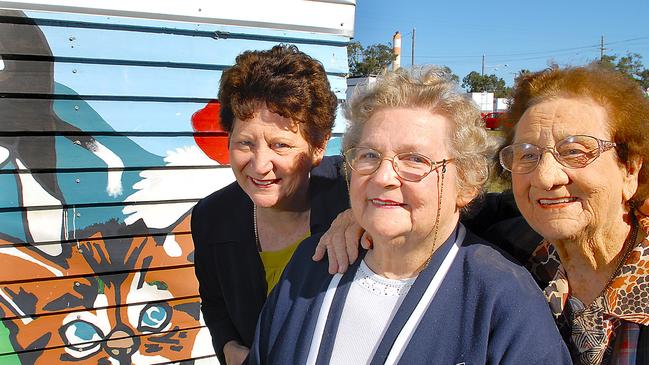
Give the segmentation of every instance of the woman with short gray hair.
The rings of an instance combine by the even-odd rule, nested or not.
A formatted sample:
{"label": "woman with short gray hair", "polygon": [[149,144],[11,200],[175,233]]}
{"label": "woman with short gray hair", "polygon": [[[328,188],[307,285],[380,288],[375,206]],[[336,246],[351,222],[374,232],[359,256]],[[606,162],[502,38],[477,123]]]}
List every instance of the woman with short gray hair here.
{"label": "woman with short gray hair", "polygon": [[[474,105],[457,91],[457,86],[433,69],[412,73],[402,70],[387,74],[353,98],[348,108],[349,132],[344,138],[344,154],[350,176],[349,189],[352,212],[356,221],[373,237],[373,249],[361,253],[361,258],[343,275],[329,276],[327,263],[308,260],[321,235],[314,235],[301,244],[262,311],[249,361],[255,364],[369,363],[374,364],[568,364],[570,358],[540,291],[527,271],[459,224],[460,211],[479,193],[485,180],[491,149]],[[468,138],[474,146],[465,149],[463,138]]]}

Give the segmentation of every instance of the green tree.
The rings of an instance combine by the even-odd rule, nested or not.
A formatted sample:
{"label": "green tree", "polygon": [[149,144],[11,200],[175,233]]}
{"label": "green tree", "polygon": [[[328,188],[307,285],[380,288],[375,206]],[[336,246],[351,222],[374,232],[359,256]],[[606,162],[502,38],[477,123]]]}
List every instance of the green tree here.
{"label": "green tree", "polygon": [[449,79],[457,84],[461,83],[460,82],[459,76],[453,73],[450,67],[446,66],[441,66],[442,70],[442,71]]}
{"label": "green tree", "polygon": [[517,72],[514,78],[514,83],[515,85],[518,81],[520,77],[530,74],[532,72],[528,69],[521,69],[521,70]]}
{"label": "green tree", "polygon": [[352,42],[347,46],[348,56],[348,61],[350,72],[350,77],[364,77],[381,73],[384,70],[392,64],[396,57],[393,53],[391,46],[384,44],[376,44],[364,47],[358,42]]}
{"label": "green tree", "polygon": [[483,75],[473,70],[462,79],[462,87],[466,89],[469,92],[493,92],[495,97],[500,98],[507,97],[511,91],[511,88],[507,87],[504,80],[498,77],[494,74],[488,75]]}
{"label": "green tree", "polygon": [[638,82],[641,88],[645,90],[649,87],[649,70],[644,67],[641,54],[628,52],[625,56],[619,57],[616,55],[604,55],[600,60],[595,62],[605,67],[619,71],[628,77]]}
{"label": "green tree", "polygon": [[639,73],[640,80],[639,81],[641,85],[641,86],[645,91],[649,91],[649,69],[644,69],[643,71]]}

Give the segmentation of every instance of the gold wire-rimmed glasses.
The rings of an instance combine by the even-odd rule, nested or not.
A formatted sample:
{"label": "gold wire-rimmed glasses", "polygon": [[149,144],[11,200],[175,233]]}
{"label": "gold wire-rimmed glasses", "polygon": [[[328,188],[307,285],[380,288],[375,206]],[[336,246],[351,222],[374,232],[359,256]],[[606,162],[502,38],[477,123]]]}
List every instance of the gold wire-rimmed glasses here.
{"label": "gold wire-rimmed glasses", "polygon": [[369,175],[375,172],[379,167],[383,160],[387,160],[391,161],[393,169],[399,177],[406,181],[417,182],[423,179],[434,170],[443,167],[454,159],[446,159],[439,161],[434,161],[426,156],[415,152],[410,152],[400,153],[391,158],[384,157],[382,153],[374,149],[366,147],[353,147],[343,153],[346,161],[352,170],[362,175]]}
{"label": "gold wire-rimmed glasses", "polygon": [[587,135],[573,135],[565,138],[557,142],[554,147],[540,147],[536,145],[528,143],[519,143],[506,146],[499,152],[499,160],[502,167],[508,171],[515,174],[524,174],[532,172],[539,164],[543,154],[547,151],[562,165],[569,168],[582,168],[590,164],[603,153],[617,146],[614,142],[603,140]]}

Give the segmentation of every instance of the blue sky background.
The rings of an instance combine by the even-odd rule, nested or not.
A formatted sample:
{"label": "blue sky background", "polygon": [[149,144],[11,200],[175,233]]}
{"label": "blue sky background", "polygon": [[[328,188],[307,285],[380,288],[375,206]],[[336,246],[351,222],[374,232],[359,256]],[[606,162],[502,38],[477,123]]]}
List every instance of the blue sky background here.
{"label": "blue sky background", "polygon": [[461,78],[472,71],[480,72],[482,55],[486,55],[486,73],[495,73],[510,85],[516,72],[522,69],[538,70],[547,67],[549,60],[562,65],[579,65],[600,57],[600,37],[604,36],[606,54],[624,55],[628,51],[642,54],[645,68],[649,68],[649,0],[630,0],[625,2],[569,0],[524,1],[504,0],[499,1],[369,0],[357,0],[355,31],[354,39],[365,45],[391,42],[394,33],[399,30],[402,35],[402,66],[411,65],[411,41],[412,27],[416,28],[415,64],[434,64],[447,65]]}

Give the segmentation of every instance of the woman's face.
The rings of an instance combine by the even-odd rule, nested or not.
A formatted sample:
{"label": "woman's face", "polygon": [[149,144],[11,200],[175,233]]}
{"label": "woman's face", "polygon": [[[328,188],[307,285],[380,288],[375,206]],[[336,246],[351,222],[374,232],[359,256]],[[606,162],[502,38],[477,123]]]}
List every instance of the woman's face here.
{"label": "woman's face", "polygon": [[[376,111],[366,123],[362,132],[358,147],[368,147],[379,151],[385,158],[375,172],[369,175],[363,175],[353,172],[350,184],[350,197],[353,213],[357,221],[371,236],[376,243],[379,238],[390,240],[397,238],[415,238],[417,242],[432,237],[438,206],[438,177],[442,174],[434,171],[418,182],[405,181],[396,174],[389,160],[397,154],[408,152],[416,152],[436,161],[450,158],[445,143],[448,125],[446,118],[424,109],[402,108],[386,108]],[[440,220],[440,232],[446,232],[456,226],[459,216],[456,206],[457,193],[456,186],[457,170],[453,163],[448,163],[444,177],[444,187]]]}
{"label": "woman's face", "polygon": [[283,117],[268,110],[266,106],[262,104],[251,119],[243,121],[236,119],[231,133],[229,147],[231,167],[238,183],[255,204],[260,207],[288,210],[302,206],[306,203],[306,196],[310,170],[322,160],[324,149],[311,148],[306,140],[298,129],[298,124],[291,119]]}
{"label": "woman's face", "polygon": [[[526,220],[537,232],[550,241],[576,238],[586,234],[590,237],[597,232],[606,232],[609,225],[618,224],[624,211],[624,203],[634,194],[637,187],[637,171],[633,174],[628,173],[626,167],[620,163],[614,149],[603,153],[590,164],[582,168],[570,168],[562,166],[550,153],[544,153],[536,169],[526,174],[512,174],[512,185],[516,202]],[[590,99],[559,98],[535,104],[525,112],[516,127],[514,143],[530,143],[542,147],[554,147],[557,142],[571,135],[588,135],[604,140],[611,140],[606,109]]]}

